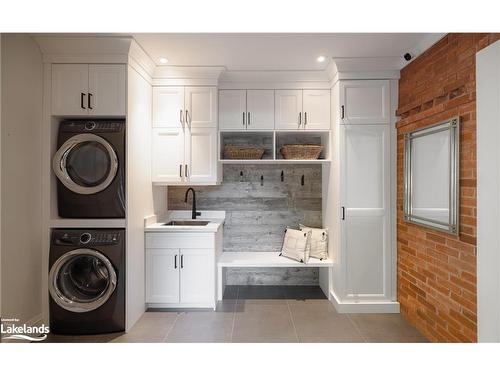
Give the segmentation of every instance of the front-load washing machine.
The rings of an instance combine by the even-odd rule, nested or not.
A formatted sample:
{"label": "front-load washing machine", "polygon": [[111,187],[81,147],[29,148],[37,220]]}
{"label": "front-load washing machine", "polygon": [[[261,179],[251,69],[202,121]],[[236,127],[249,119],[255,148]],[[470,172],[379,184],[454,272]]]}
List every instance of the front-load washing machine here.
{"label": "front-load washing machine", "polygon": [[60,123],[58,132],[57,149],[52,162],[53,170],[57,178],[57,191],[58,213],[61,218],[125,218],[125,120],[65,120]]}
{"label": "front-load washing machine", "polygon": [[49,259],[49,299],[50,329],[52,333],[79,335],[117,332],[125,330],[125,229],[53,229],[51,237],[51,243]]}

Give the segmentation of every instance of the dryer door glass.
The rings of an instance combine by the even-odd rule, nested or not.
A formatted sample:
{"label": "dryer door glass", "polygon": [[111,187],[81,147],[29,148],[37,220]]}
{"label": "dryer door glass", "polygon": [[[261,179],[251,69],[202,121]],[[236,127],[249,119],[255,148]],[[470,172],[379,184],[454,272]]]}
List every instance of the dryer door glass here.
{"label": "dryer door glass", "polygon": [[113,292],[116,286],[116,272],[108,259],[103,255],[95,250],[87,249],[78,249],[65,254],[55,262],[52,268],[50,277],[51,281],[50,287],[50,291],[53,298],[60,306],[68,310],[76,312],[84,312],[91,311],[103,305],[109,298]]}
{"label": "dryer door glass", "polygon": [[87,187],[93,187],[102,184],[109,174],[111,163],[110,157],[106,149],[101,143],[95,142],[83,142],[74,146],[68,153],[66,161],[66,169],[71,179],[79,185]]}
{"label": "dryer door glass", "polygon": [[81,194],[95,194],[107,188],[115,178],[118,168],[118,160],[115,152],[112,146],[103,138],[94,134],[79,134],[67,140],[59,149],[56,153],[53,159],[53,169],[60,182],[73,192]]}

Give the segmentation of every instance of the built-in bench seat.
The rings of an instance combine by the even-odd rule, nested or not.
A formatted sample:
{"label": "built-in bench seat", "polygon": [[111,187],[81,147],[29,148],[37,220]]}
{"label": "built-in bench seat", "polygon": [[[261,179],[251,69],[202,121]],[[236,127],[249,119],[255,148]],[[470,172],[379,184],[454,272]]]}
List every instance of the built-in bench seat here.
{"label": "built-in bench seat", "polygon": [[299,268],[312,267],[333,267],[333,260],[329,259],[321,260],[313,258],[310,258],[308,263],[301,263],[291,259],[281,256],[279,256],[280,252],[222,252],[217,263],[218,277],[217,288],[218,300],[222,300],[224,292],[226,279],[225,270],[227,268],[262,267],[295,267]]}

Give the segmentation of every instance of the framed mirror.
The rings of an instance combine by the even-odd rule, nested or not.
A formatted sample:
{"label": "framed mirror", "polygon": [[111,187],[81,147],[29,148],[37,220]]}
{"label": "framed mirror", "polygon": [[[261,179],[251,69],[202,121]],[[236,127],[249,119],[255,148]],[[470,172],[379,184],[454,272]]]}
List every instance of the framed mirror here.
{"label": "framed mirror", "polygon": [[404,160],[404,220],[410,222],[453,234],[458,235],[459,222],[459,117],[439,123],[405,134]]}

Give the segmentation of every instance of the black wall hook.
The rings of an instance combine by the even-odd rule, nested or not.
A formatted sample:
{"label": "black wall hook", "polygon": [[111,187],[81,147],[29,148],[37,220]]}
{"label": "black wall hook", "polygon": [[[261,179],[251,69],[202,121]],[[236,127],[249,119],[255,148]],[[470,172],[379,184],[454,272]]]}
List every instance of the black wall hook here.
{"label": "black wall hook", "polygon": [[304,186],[304,175],[302,175],[301,178],[301,186]]}
{"label": "black wall hook", "polygon": [[281,177],[279,178],[281,178],[281,182],[285,181],[284,180],[284,172],[282,169],[281,173]]}

